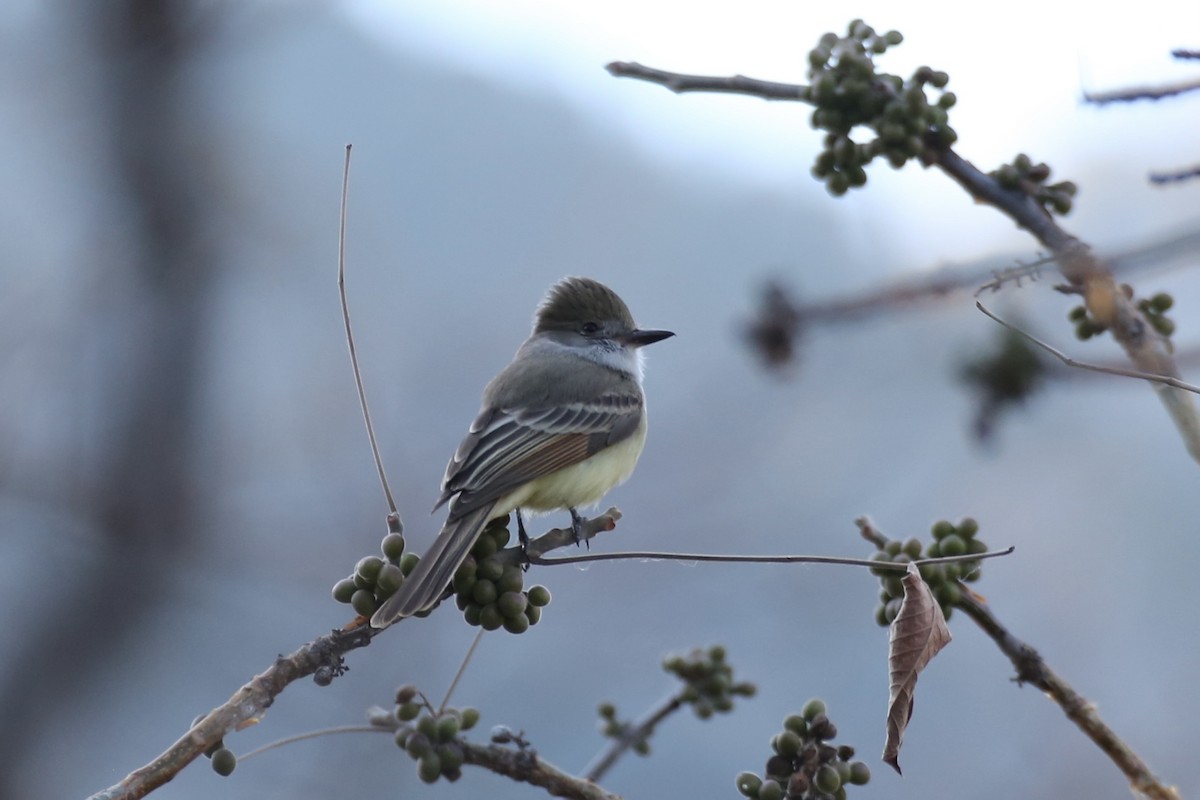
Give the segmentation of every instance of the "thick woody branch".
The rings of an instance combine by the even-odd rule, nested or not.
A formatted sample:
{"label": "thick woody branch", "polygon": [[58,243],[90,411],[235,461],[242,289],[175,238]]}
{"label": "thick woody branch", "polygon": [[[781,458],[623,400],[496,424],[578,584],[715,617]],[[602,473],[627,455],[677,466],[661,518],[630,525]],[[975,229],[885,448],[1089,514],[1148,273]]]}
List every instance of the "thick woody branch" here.
{"label": "thick woody branch", "polygon": [[172,779],[188,764],[203,754],[227,735],[257,722],[287,685],[326,666],[338,673],[342,668],[342,658],[348,651],[368,645],[372,638],[368,627],[351,630],[336,630],[305,645],[289,655],[278,657],[273,665],[252,679],[223,704],[196,723],[179,740],[153,761],[131,773],[119,783],[92,796],[89,800],[130,800],[143,797]]}
{"label": "thick woody branch", "polygon": [[[230,699],[197,722],[177,741],[151,762],[131,773],[118,783],[91,796],[88,800],[135,800],[143,797],[171,780],[185,767],[230,734],[257,722],[290,683],[322,671],[330,680],[344,671],[343,658],[348,652],[368,645],[381,630],[372,628],[361,616],[343,628],[317,638],[289,655],[278,657],[271,666],[237,691]],[[570,530],[553,529],[530,543],[531,551],[542,553],[576,542]],[[581,521],[585,539],[614,528],[621,512],[613,508],[598,517]],[[529,782],[557,780],[553,774],[536,771],[521,780]],[[601,793],[593,797],[609,797]],[[577,794],[581,798],[594,796]]]}
{"label": "thick woody branch", "polygon": [[[1062,275],[1084,300],[1091,318],[1111,332],[1140,372],[1173,378],[1181,377],[1166,340],[1152,329],[1131,298],[1119,287],[1109,267],[1094,256],[1088,246],[1061,228],[1052,216],[1031,195],[1019,189],[1007,189],[948,147],[928,147],[921,157],[925,164],[938,166],[976,200],[994,206],[1037,239],[1056,257]],[[781,84],[737,76],[727,78],[679,74],[630,62],[614,62],[606,67],[613,76],[634,78],[662,85],[675,92],[702,91],[748,94],[768,99],[808,100],[808,87],[796,84]],[[1178,389],[1160,384],[1155,387],[1192,457],[1200,462],[1200,422],[1192,396]]]}

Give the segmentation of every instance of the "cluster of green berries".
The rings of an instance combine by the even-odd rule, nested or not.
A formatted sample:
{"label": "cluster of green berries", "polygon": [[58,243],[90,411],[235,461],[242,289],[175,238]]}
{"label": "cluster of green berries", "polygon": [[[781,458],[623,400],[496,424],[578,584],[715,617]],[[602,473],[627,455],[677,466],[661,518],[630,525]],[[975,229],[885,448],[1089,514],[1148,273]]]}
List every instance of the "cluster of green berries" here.
{"label": "cluster of green berries", "polygon": [[[873,561],[907,563],[925,558],[948,557],[984,553],[988,549],[985,543],[975,537],[980,527],[973,518],[966,517],[956,525],[946,520],[939,520],[931,528],[933,540],[925,545],[916,536],[906,541],[891,540],[870,557]],[[919,566],[921,577],[929,587],[947,619],[960,599],[962,590],[957,581],[975,582],[981,576],[981,562],[976,560],[939,564],[926,564]],[[885,627],[891,624],[898,614],[904,595],[902,578],[904,573],[896,569],[872,568],[871,572],[881,578],[880,604],[876,610],[876,622]]]}
{"label": "cluster of green berries", "polygon": [[1167,293],[1160,292],[1147,299],[1140,300],[1137,305],[1150,323],[1160,335],[1169,338],[1175,331],[1175,322],[1167,316],[1164,313],[1173,307],[1173,296]]}
{"label": "cluster of green berries", "polygon": [[550,594],[547,588],[539,585],[523,591],[524,570],[516,563],[508,563],[499,557],[500,551],[509,543],[508,517],[502,517],[489,523],[454,576],[453,581],[456,603],[469,624],[489,630],[503,628],[512,633],[522,633],[540,620],[542,608],[550,602]]}
{"label": "cluster of green berries", "polygon": [[837,737],[837,728],[827,715],[825,702],[815,698],[806,704],[800,714],[787,717],[784,722],[784,730],[773,737],[771,743],[774,754],[766,761],[765,778],[751,772],[743,772],[736,779],[738,791],[744,796],[753,800],[782,800],[786,797],[792,800],[845,800],[848,785],[865,785],[871,777],[867,763],[853,760],[855,750],[848,745],[836,746],[825,743]]}
{"label": "cluster of green berries", "polygon": [[1067,215],[1072,207],[1073,199],[1077,192],[1077,185],[1070,181],[1064,181],[1053,184],[1045,184],[1051,173],[1050,167],[1044,163],[1034,164],[1028,155],[1023,153],[1017,155],[1012,163],[1003,165],[989,173],[1005,189],[1025,191],[1047,210],[1060,215]]}
{"label": "cluster of green berries", "polygon": [[[1159,292],[1149,298],[1139,300],[1137,306],[1150,324],[1161,335],[1169,338],[1175,331],[1175,322],[1164,313],[1173,307],[1173,296],[1164,292]],[[1104,332],[1107,328],[1089,315],[1086,306],[1079,304],[1068,311],[1068,319],[1074,324],[1077,338],[1084,341]],[[1121,284],[1120,288],[1127,298],[1132,299],[1134,294],[1133,288],[1128,284]]]}
{"label": "cluster of green berries", "polygon": [[[213,744],[204,754],[210,760],[213,770],[219,775],[226,777],[233,773],[237,764],[237,757],[231,750],[225,747],[222,739]],[[201,721],[207,715],[201,714],[194,719],[192,725],[193,727]]]}
{"label": "cluster of green berries", "polygon": [[[339,581],[333,586],[332,595],[337,602],[350,604],[358,615],[370,617],[385,599],[397,591],[405,578],[413,571],[419,559],[415,554],[404,552],[405,540],[401,534],[392,532],[386,535],[381,543],[382,556],[368,556],[359,560],[350,576]],[[424,611],[420,616],[428,614]]]}
{"label": "cluster of green berries", "polygon": [[461,733],[474,727],[480,718],[479,712],[473,708],[456,709],[447,707],[436,712],[412,685],[407,685],[397,689],[394,716],[401,723],[395,733],[395,743],[418,763],[418,777],[425,783],[433,783],[441,776],[452,782],[461,777],[461,768],[464,762],[463,744],[459,737]]}
{"label": "cluster of green berries", "polygon": [[663,660],[663,668],[686,684],[680,698],[692,706],[693,712],[701,719],[707,719],[717,712],[725,713],[732,711],[735,696],[752,697],[756,692],[757,686],[750,682],[733,680],[733,667],[726,661],[726,649],[719,645],[714,645],[706,650],[698,648],[686,654],[670,654]]}
{"label": "cluster of green berries", "polygon": [[[880,34],[860,19],[850,23],[845,37],[827,32],[809,54],[808,85],[804,98],[815,106],[811,119],[813,128],[827,131],[822,152],[818,154],[811,174],[825,182],[827,191],[836,196],[866,183],[865,165],[880,155],[897,169],[912,158],[923,156],[929,149],[940,150],[952,145],[958,135],[948,123],[948,112],[956,102],[956,95],[944,90],[950,77],[945,73],[922,65],[908,78],[876,71],[873,57],[902,42],[903,36],[895,30]],[[851,132],[859,126],[874,130],[876,138],[862,144],[851,138]],[[926,93],[927,85],[939,93],[932,104]]]}

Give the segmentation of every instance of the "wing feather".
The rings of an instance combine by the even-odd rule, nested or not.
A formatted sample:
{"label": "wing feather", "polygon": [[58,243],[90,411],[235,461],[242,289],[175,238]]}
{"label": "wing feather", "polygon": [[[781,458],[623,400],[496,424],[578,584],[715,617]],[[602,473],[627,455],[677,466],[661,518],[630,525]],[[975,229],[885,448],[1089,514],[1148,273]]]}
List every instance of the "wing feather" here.
{"label": "wing feather", "polygon": [[643,414],[643,402],[640,394],[622,392],[603,395],[590,402],[523,409],[485,408],[480,412],[447,467],[438,506],[452,500],[450,517],[456,517],[493,502],[527,482],[579,462],[625,439],[636,430]]}

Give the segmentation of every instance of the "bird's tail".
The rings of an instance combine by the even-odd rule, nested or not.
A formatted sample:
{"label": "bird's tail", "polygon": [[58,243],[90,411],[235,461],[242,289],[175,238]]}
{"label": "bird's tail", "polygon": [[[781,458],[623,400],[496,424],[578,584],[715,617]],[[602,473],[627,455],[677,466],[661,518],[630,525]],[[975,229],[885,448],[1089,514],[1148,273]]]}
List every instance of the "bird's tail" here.
{"label": "bird's tail", "polygon": [[460,517],[447,520],[433,543],[410,575],[406,577],[397,592],[387,599],[371,618],[371,625],[376,628],[385,628],[400,618],[410,616],[431,607],[437,602],[470,551],[491,514],[494,504],[488,504]]}

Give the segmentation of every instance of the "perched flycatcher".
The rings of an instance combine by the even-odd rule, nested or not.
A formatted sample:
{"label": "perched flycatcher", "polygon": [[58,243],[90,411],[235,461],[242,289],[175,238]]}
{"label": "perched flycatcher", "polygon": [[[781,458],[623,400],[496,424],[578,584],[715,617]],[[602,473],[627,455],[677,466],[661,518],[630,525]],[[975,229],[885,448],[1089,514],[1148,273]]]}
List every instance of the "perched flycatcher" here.
{"label": "perched flycatcher", "polygon": [[483,393],[482,408],[447,467],[437,508],[448,502],[448,517],[435,541],[400,587],[372,616],[371,625],[382,629],[398,619],[428,609],[438,601],[488,521],[516,510],[544,511],[569,509],[592,504],[630,476],[643,449],[647,428],[642,379],[642,347],[674,335],[671,331],[638,329],[624,301],[608,287],[588,278],[567,277],[552,287],[537,310],[532,334],[520,347],[511,363],[490,382]]}

